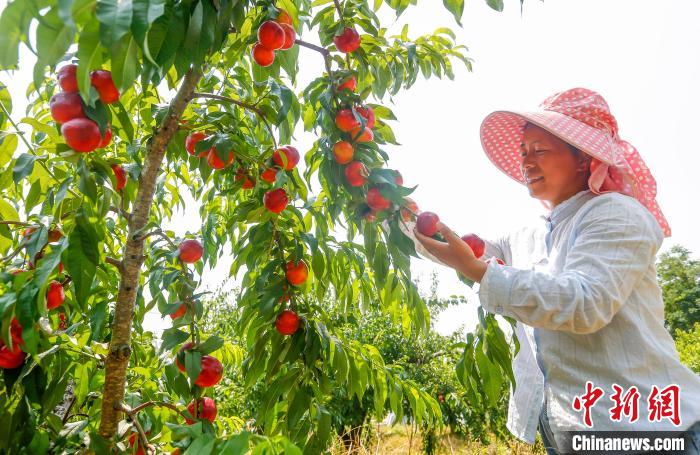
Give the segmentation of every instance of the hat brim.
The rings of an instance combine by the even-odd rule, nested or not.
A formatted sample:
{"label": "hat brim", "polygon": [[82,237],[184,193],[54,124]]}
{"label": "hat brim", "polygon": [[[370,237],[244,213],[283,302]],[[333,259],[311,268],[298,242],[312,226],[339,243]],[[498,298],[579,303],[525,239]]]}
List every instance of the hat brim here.
{"label": "hat brim", "polygon": [[480,136],[482,147],[488,157],[494,165],[507,175],[522,184],[526,184],[521,169],[520,147],[523,139],[523,128],[526,122],[532,123],[597,159],[608,164],[612,164],[612,150],[611,146],[612,138],[608,133],[560,113],[552,111],[495,111],[487,116],[482,123],[480,129]]}

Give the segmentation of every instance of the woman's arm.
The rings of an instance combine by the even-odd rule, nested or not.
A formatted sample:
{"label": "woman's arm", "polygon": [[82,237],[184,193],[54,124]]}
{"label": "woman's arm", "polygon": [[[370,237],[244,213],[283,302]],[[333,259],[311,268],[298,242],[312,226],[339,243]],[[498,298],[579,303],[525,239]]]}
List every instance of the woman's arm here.
{"label": "woman's arm", "polygon": [[577,236],[567,255],[563,271],[555,275],[531,270],[523,270],[493,263],[489,265],[482,279],[479,294],[482,306],[490,312],[512,317],[534,327],[578,333],[592,333],[607,325],[629,297],[634,288],[653,261],[664,237],[653,219],[642,206],[630,201],[622,201],[614,197],[599,197],[594,200],[575,229]]}

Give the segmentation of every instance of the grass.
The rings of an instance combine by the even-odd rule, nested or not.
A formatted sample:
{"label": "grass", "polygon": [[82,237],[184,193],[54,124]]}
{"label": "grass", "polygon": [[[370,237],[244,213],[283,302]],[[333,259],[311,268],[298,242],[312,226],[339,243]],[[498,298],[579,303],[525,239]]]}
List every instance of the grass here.
{"label": "grass", "polygon": [[[334,445],[331,452],[334,455],[402,455],[413,454],[418,455],[422,454],[422,442],[420,432],[416,432],[411,435],[411,425],[396,425],[392,426],[385,426],[375,427],[373,436],[370,442],[365,445],[346,450],[339,438]],[[539,437],[534,445],[528,445],[514,438],[507,441],[496,441],[494,436],[492,444],[483,444],[479,441],[473,440],[449,433],[449,429],[439,436],[437,454],[442,455],[465,454],[477,454],[492,455],[501,454],[524,455],[542,455],[546,453]]]}

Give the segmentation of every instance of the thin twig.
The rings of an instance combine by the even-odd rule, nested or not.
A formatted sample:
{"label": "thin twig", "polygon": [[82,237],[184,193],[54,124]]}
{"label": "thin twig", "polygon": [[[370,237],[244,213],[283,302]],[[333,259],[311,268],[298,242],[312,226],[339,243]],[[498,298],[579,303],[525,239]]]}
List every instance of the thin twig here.
{"label": "thin twig", "polygon": [[325,66],[330,79],[332,73],[331,66],[331,53],[326,49],[320,46],[315,45],[296,38],[295,42],[299,45],[316,51],[322,54],[324,58]]}
{"label": "thin twig", "polygon": [[225,96],[208,93],[194,92],[191,98],[207,98],[219,101],[228,102],[249,110],[255,113],[260,117],[268,131],[273,141],[274,149],[277,149],[277,143],[272,129],[263,111],[251,104]]}
{"label": "thin twig", "polygon": [[132,409],[132,413],[135,414],[144,409],[148,407],[153,406],[165,407],[175,411],[185,418],[188,418],[177,406],[171,403],[164,402],[160,401],[149,401],[139,405]]}
{"label": "thin twig", "polygon": [[8,220],[2,220],[4,221],[0,221],[0,225],[16,225],[26,227],[35,227],[38,225],[31,223],[18,221]]}
{"label": "thin twig", "polygon": [[0,258],[0,263],[8,262],[12,259],[18,254],[19,254],[24,246],[25,242],[23,240],[18,247],[11,253],[7,256],[3,258]]}
{"label": "thin twig", "polygon": [[127,219],[127,222],[131,217],[131,213],[122,208],[114,206],[109,206],[109,210]]}
{"label": "thin twig", "polygon": [[133,410],[129,408],[126,404],[122,403],[114,408],[127,414],[134,425],[139,435],[144,451],[149,452],[149,447],[148,440],[144,431]]}
{"label": "thin twig", "polygon": [[161,229],[158,229],[148,234],[151,235],[156,235],[166,240],[173,249],[174,250],[178,248],[178,247]]}
{"label": "thin twig", "polygon": [[70,411],[77,399],[77,398],[74,394],[66,410],[61,423],[65,424],[70,416]]}
{"label": "thin twig", "polygon": [[114,258],[107,256],[105,258],[105,262],[112,265],[116,267],[120,272],[121,273],[123,269],[123,263],[120,261]]}
{"label": "thin twig", "polygon": [[340,21],[344,23],[343,13],[342,12],[342,8],[340,4],[339,0],[333,0],[337,11],[338,11]]}

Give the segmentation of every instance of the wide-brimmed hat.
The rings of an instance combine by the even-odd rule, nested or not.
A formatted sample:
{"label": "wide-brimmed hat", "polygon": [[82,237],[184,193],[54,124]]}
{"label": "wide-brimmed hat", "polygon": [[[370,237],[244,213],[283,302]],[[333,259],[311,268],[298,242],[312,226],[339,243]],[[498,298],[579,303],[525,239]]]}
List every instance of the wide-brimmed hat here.
{"label": "wide-brimmed hat", "polygon": [[608,105],[600,94],[586,88],[575,88],[554,94],[541,103],[537,111],[496,111],[485,117],[480,129],[481,143],[489,159],[502,171],[521,184],[526,183],[521,170],[521,147],[525,124],[529,122],[547,131],[591,156],[589,187],[594,193],[619,192],[636,198],[654,215],[666,237],[671,235],[671,229],[656,200],[656,181],[635,147],[619,137],[617,121],[611,113]]}

